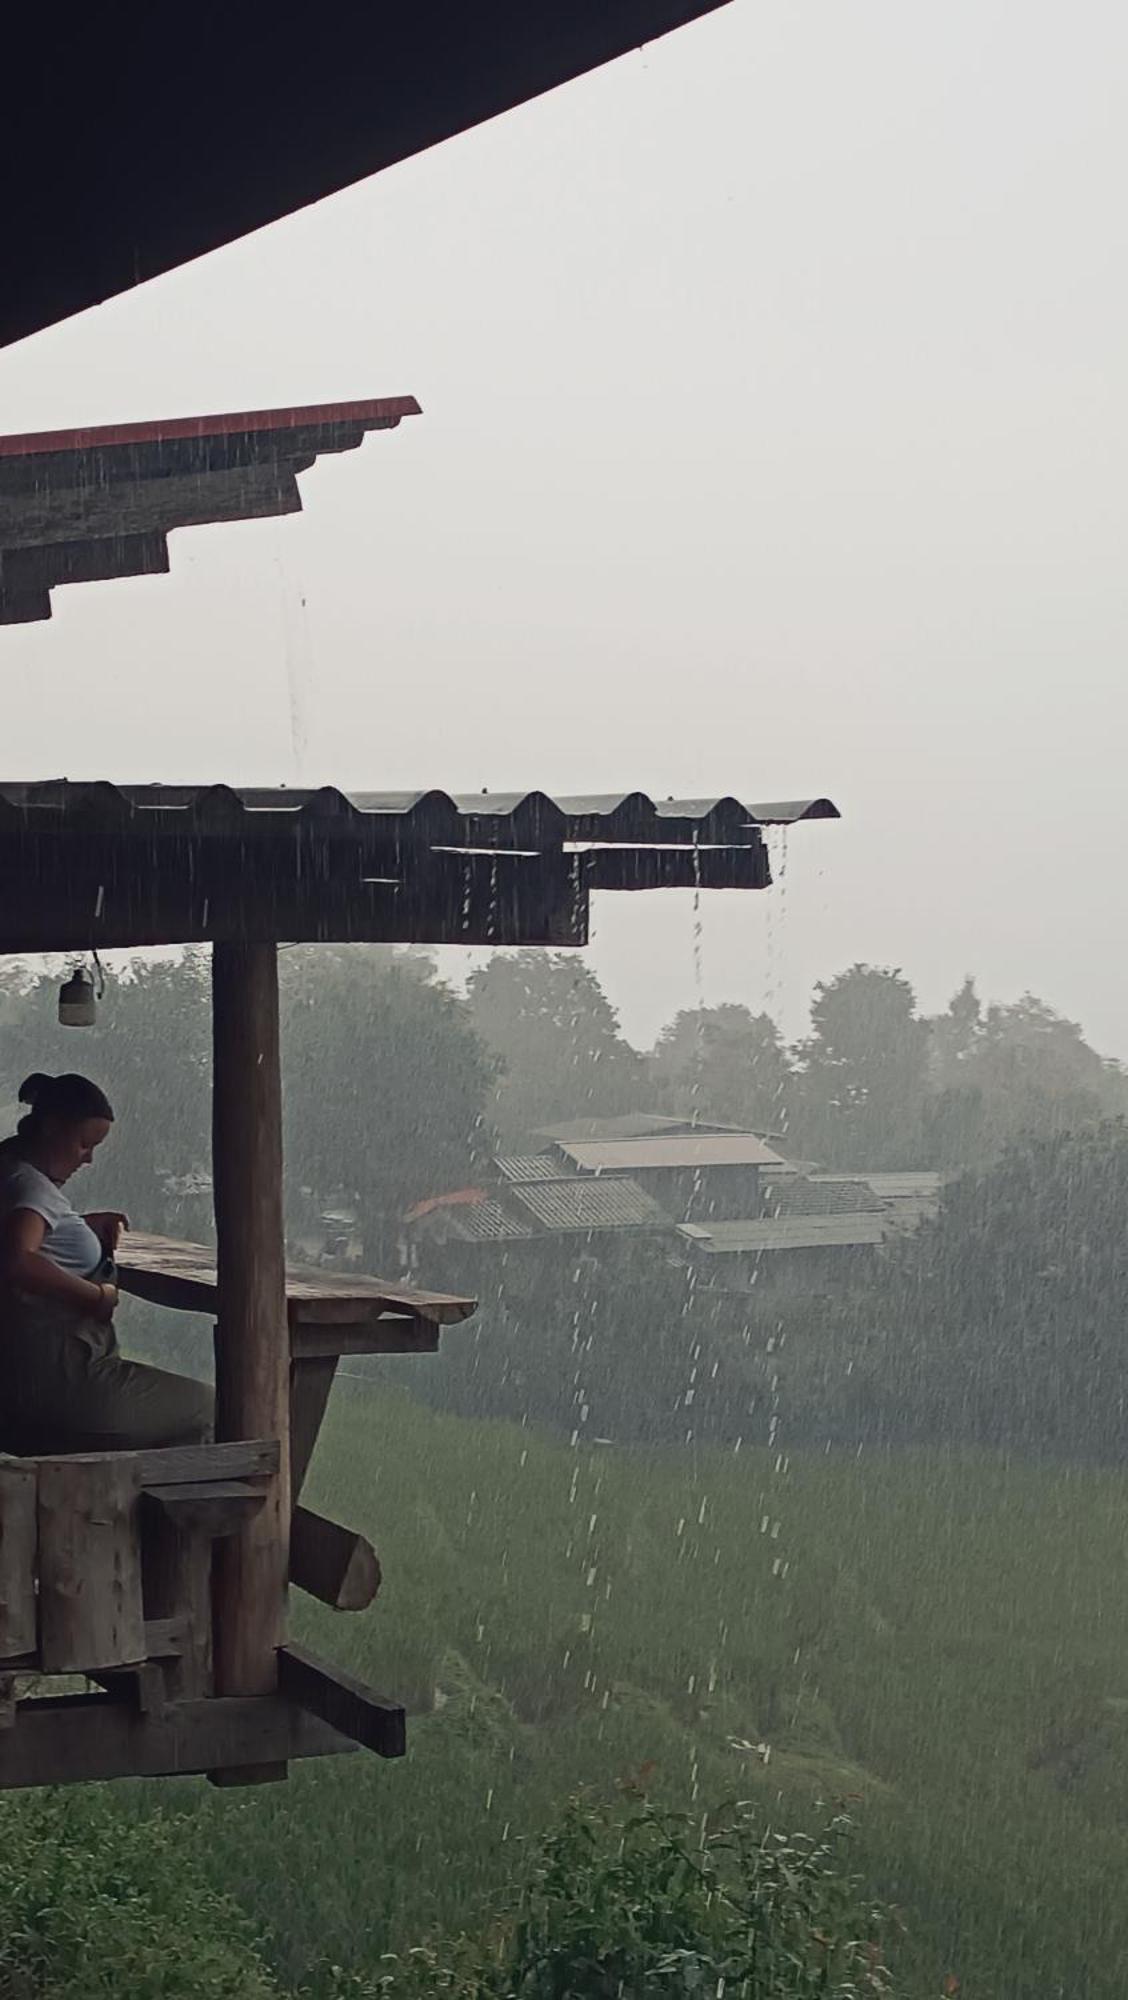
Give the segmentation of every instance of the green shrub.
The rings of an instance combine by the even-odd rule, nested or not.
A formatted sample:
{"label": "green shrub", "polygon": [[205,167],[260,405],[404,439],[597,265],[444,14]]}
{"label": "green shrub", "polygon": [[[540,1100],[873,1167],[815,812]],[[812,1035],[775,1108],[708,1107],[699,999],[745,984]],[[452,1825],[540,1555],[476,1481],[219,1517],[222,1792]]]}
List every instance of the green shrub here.
{"label": "green shrub", "polygon": [[179,1815],[156,1813],[139,1822],[122,1813],[103,1789],[79,1786],[62,1791],[38,1791],[0,1797],[0,1995],[5,2000],[269,2000],[280,1991],[259,1958],[251,1927],[233,1903],[207,1886],[192,1850],[190,1829]]}
{"label": "green shrub", "polygon": [[569,1807],[558,1829],[537,1844],[525,1882],[491,1936],[409,1953],[367,1989],[342,1982],[337,1994],[379,1994],[403,2000],[444,1992],[461,2000],[658,2000],[658,1996],[724,1996],[724,2000],[858,2000],[893,1994],[881,1944],[889,1919],[863,1902],[843,1863],[848,1822],[835,1818],[819,1838],[766,1831],[747,1805],[736,1805],[709,1823],[638,1801],[615,1809],[577,1801]]}

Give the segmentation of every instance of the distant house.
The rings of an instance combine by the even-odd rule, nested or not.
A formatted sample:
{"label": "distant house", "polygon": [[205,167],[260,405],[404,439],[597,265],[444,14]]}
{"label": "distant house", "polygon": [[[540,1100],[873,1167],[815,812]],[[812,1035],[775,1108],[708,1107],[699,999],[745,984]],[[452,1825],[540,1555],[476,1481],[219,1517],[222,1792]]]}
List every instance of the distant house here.
{"label": "distant house", "polygon": [[851,1174],[813,1174],[812,1179],[820,1185],[835,1186],[865,1184],[885,1206],[895,1229],[907,1233],[936,1218],[939,1213],[944,1186],[951,1176],[935,1171],[888,1172],[859,1172]]}
{"label": "distant house", "polygon": [[754,1287],[782,1283],[812,1288],[865,1274],[891,1240],[910,1231],[939,1210],[942,1175],[830,1174],[795,1174],[767,1182],[765,1210],[758,1218],[681,1226],[678,1234],[705,1283],[725,1292],[750,1292]]}
{"label": "distant house", "polygon": [[497,1157],[487,1185],[440,1194],[417,1204],[404,1220],[405,1260],[410,1268],[420,1248],[452,1247],[491,1264],[499,1253],[544,1257],[548,1243],[560,1245],[566,1260],[582,1255],[581,1244],[604,1255],[614,1238],[661,1238],[654,1253],[685,1263],[713,1290],[744,1292],[768,1278],[817,1285],[832,1277],[837,1282],[866,1268],[891,1238],[912,1228],[938,1208],[943,1177],[936,1174],[832,1174],[787,1159],[762,1135],[726,1125],[643,1112],[604,1119],[586,1118],[546,1128],[535,1135],[546,1142],[541,1152]]}
{"label": "distant house", "polygon": [[759,1214],[763,1205],[762,1176],[769,1170],[786,1174],[786,1160],[759,1136],[735,1127],[634,1113],[624,1118],[578,1121],[570,1125],[547,1128],[541,1135],[550,1141],[549,1153],[533,1157],[555,1159],[575,1175],[609,1180],[630,1179],[652,1197],[675,1223],[728,1219]]}
{"label": "distant house", "polygon": [[533,1244],[543,1256],[545,1245],[553,1241],[569,1244],[569,1255],[574,1254],[578,1240],[646,1232],[672,1233],[672,1221],[646,1191],[627,1176],[604,1180],[584,1178],[548,1154],[498,1157],[490,1186],[437,1197],[417,1204],[404,1219],[404,1240],[409,1261],[413,1261],[418,1245],[473,1247],[489,1254]]}

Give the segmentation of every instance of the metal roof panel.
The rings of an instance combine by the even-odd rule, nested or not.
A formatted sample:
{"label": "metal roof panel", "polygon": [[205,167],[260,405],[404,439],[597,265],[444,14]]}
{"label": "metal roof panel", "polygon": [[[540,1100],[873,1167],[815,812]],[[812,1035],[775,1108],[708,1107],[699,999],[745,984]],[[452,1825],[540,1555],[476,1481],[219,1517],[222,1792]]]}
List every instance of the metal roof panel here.
{"label": "metal roof panel", "polygon": [[707,1133],[598,1142],[557,1142],[558,1149],[586,1173],[628,1172],[643,1170],[774,1165],[780,1157],[753,1135],[740,1133]]}

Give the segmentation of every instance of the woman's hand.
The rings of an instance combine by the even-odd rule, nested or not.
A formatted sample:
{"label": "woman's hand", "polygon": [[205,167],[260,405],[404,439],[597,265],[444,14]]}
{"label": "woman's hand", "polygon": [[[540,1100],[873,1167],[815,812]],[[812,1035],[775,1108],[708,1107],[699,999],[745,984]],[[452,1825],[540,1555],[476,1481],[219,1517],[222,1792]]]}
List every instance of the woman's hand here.
{"label": "woman's hand", "polygon": [[113,1257],[117,1249],[122,1232],[129,1229],[129,1221],[127,1216],[120,1212],[95,1212],[85,1216],[84,1220],[98,1237],[107,1256]]}
{"label": "woman's hand", "polygon": [[100,1323],[107,1323],[112,1320],[119,1301],[118,1288],[110,1284],[101,1284],[99,1288],[101,1296],[99,1305],[94,1310],[93,1317]]}

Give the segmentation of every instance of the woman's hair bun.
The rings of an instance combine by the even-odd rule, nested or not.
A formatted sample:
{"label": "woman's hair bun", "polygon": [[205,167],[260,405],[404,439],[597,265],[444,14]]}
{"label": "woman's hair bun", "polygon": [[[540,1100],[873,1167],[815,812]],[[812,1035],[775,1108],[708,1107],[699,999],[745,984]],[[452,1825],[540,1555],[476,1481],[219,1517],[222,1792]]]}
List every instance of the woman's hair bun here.
{"label": "woman's hair bun", "polygon": [[49,1116],[76,1123],[92,1119],[102,1119],[112,1122],[114,1115],[108,1099],[99,1087],[81,1074],[67,1073],[53,1076],[38,1072],[30,1075],[20,1087],[18,1095],[20,1103],[30,1106],[29,1121],[35,1122]]}

